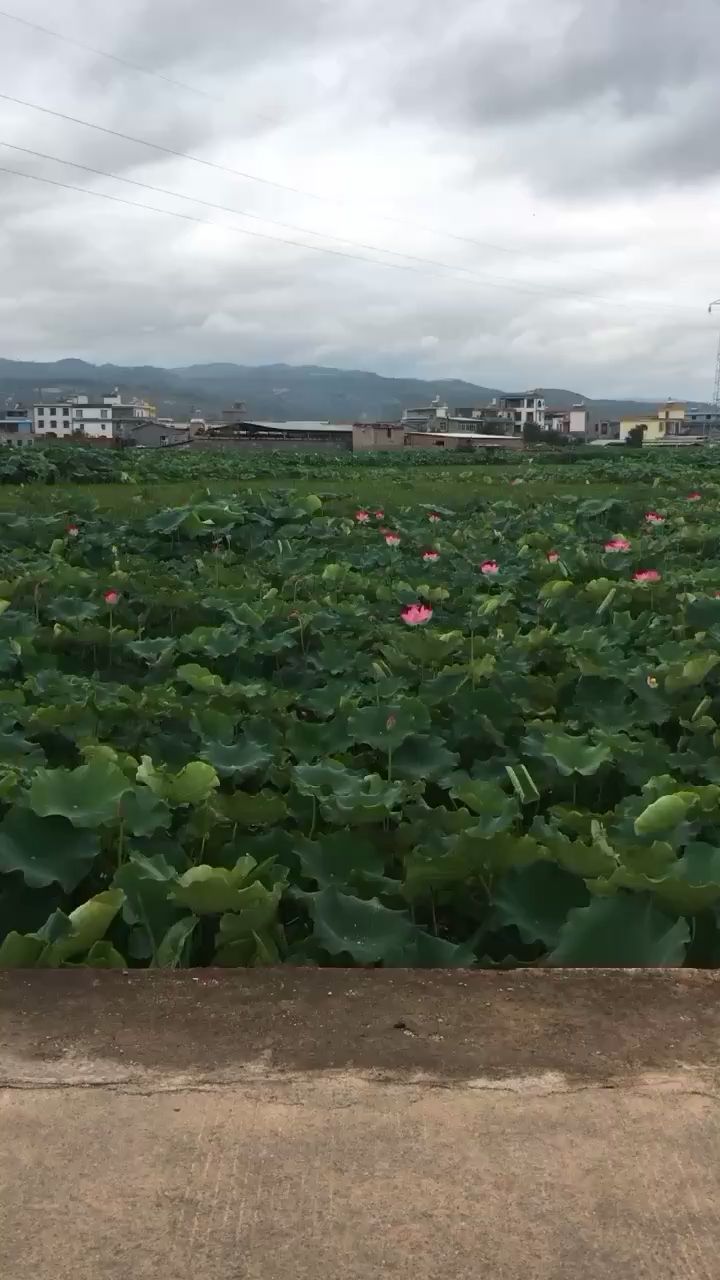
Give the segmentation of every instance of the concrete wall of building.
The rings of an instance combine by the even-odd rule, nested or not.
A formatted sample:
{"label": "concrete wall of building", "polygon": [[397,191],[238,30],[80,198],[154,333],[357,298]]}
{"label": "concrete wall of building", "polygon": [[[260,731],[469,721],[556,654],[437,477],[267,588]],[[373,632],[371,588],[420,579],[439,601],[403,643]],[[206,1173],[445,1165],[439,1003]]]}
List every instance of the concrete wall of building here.
{"label": "concrete wall of building", "polygon": [[406,432],[405,436],[406,446],[410,448],[442,449],[443,451],[465,449],[469,446],[474,450],[486,448],[499,448],[517,450],[524,448],[524,442],[521,437],[513,436],[505,436],[489,437],[480,441],[441,433],[419,432]]}
{"label": "concrete wall of building", "polygon": [[313,452],[344,452],[352,449],[352,437],[350,432],[326,440],[277,439],[265,437],[225,438],[200,437],[196,436],[191,439],[190,447],[194,450],[216,451],[222,449],[230,449],[249,452],[255,451],[282,450]]}
{"label": "concrete wall of building", "polygon": [[600,420],[595,419],[589,422],[587,427],[586,434],[587,440],[591,442],[598,441],[618,440],[620,431],[620,421]]}
{"label": "concrete wall of building", "polygon": [[665,422],[660,422],[657,414],[649,413],[645,415],[631,415],[620,420],[619,440],[624,443],[633,427],[639,426],[643,428],[643,440],[648,443],[665,437]]}
{"label": "concrete wall of building", "polygon": [[388,424],[354,424],[352,435],[352,447],[354,452],[358,452],[370,450],[398,450],[403,448],[405,443],[405,431],[402,425]]}
{"label": "concrete wall of building", "polygon": [[33,429],[36,434],[41,435],[49,432],[56,435],[69,434],[72,429],[72,407],[68,405],[54,404],[56,405],[45,404],[47,405],[35,405],[32,412],[33,416]]}
{"label": "concrete wall of building", "polygon": [[585,438],[589,419],[588,409],[583,405],[581,406],[573,406],[569,412],[569,434],[572,436]]}
{"label": "concrete wall of building", "polygon": [[405,432],[405,447],[441,450],[445,452],[457,450],[462,441],[453,436],[449,436],[445,433],[417,432]]}

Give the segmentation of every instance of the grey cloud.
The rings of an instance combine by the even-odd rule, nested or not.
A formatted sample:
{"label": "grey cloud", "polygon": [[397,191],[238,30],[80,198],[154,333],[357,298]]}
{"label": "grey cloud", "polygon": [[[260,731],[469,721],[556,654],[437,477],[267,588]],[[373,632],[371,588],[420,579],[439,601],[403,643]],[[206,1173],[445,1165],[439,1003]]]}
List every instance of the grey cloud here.
{"label": "grey cloud", "polygon": [[671,0],[546,0],[540,6],[511,0],[505,11],[517,20],[513,27],[488,35],[484,25],[485,10],[479,6],[477,26],[448,34],[436,49],[417,52],[398,77],[393,96],[401,111],[431,113],[450,127],[481,131],[490,156],[501,167],[524,172],[540,189],[554,183],[567,190],[594,183],[587,194],[594,197],[604,185],[715,176],[718,171],[717,147],[712,144],[712,130],[720,116],[720,81],[716,60],[720,45],[720,7],[715,0],[690,0],[685,6]]}
{"label": "grey cloud", "polygon": [[272,4],[250,3],[246,0],[213,0],[200,4],[195,0],[143,0],[127,8],[114,51],[126,58],[170,72],[179,66],[193,64],[201,75],[211,75],[235,70],[239,77],[255,62],[277,59],[319,39],[331,18],[333,7],[329,0],[314,0],[311,5],[302,0],[273,0]]}
{"label": "grey cloud", "polygon": [[[563,384],[593,393],[705,394],[715,332],[701,315],[713,193],[695,185],[713,173],[717,0],[691,0],[683,15],[670,0],[448,0],[442,7],[415,0],[277,1],[252,8],[225,0],[136,0],[88,15],[85,0],[28,0],[38,21],[211,92],[207,99],[30,32],[0,27],[7,44],[3,90],[113,128],[329,196],[327,203],[256,185],[0,101],[0,138],[230,206],[431,257],[530,289],[526,294],[436,272],[386,270],[138,211],[0,174],[0,265],[4,296],[18,306],[0,306],[0,355],[34,358],[76,355],[101,361],[179,364],[218,359],[242,363],[307,362],[471,379],[488,385]],[[237,219],[0,149],[0,164],[223,223]],[[634,187],[656,232],[645,235],[622,201]],[[477,246],[406,226],[402,220],[477,238]],[[678,314],[688,295],[700,318],[678,333]],[[482,242],[506,239],[521,252],[499,254]],[[571,291],[608,297],[608,307],[571,298]],[[678,215],[668,218],[666,189],[674,181]],[[401,219],[395,224],[371,216],[379,208]],[[670,314],[652,315],[653,299]],[[609,262],[605,279],[592,271]]]}

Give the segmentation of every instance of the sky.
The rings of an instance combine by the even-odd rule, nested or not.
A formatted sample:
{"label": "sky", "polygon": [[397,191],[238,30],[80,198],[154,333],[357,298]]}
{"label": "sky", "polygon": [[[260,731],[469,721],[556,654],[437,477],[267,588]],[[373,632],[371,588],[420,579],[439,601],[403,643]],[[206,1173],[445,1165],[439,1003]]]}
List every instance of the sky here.
{"label": "sky", "polygon": [[[711,397],[720,319],[707,305],[720,296],[718,120],[720,116],[720,4],[714,0],[581,0],[303,0],[125,0],[121,6],[74,0],[0,0],[1,93],[35,107],[0,98],[0,357],[33,360],[79,357],[99,363],[178,365],[210,362],[318,364],[429,378],[456,377],[499,388],[566,387],[591,396]],[[47,112],[102,126],[110,135]]]}

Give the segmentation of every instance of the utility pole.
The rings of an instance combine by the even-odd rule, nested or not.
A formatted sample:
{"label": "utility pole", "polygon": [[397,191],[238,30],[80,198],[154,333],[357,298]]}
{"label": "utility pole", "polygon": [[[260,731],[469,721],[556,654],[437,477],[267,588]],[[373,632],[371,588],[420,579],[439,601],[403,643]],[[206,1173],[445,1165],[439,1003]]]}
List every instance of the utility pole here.
{"label": "utility pole", "polygon": [[[715,373],[713,397],[713,407],[716,413],[720,414],[720,340],[719,340],[716,364]],[[720,297],[709,304],[708,309],[710,315],[714,307],[720,307]]]}

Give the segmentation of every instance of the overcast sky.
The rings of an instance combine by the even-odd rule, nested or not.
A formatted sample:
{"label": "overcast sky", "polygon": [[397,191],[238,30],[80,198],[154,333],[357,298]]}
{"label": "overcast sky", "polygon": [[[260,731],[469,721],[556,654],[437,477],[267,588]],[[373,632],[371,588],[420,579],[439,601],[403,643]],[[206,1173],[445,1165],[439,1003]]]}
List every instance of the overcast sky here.
{"label": "overcast sky", "polygon": [[[0,355],[23,360],[72,356],[103,362],[176,365],[210,361],[313,363],[427,377],[458,376],[495,387],[563,386],[590,394],[710,397],[720,314],[707,316],[708,302],[719,296],[720,0],[462,0],[176,0],[21,0],[0,0],[13,13],[64,35],[63,41],[0,16],[3,73],[0,92],[213,162],[216,170],[0,99],[0,140],[192,197],[184,201],[0,146],[0,166],[206,220],[209,226],[0,173]],[[149,76],[67,42],[78,41],[157,72]],[[331,255],[243,234],[243,230],[335,249]],[[193,203],[198,199],[239,211],[232,214]]]}

